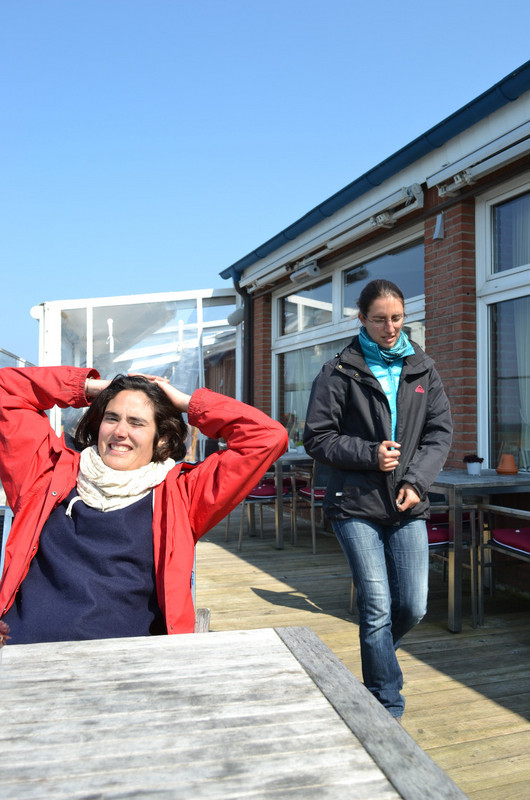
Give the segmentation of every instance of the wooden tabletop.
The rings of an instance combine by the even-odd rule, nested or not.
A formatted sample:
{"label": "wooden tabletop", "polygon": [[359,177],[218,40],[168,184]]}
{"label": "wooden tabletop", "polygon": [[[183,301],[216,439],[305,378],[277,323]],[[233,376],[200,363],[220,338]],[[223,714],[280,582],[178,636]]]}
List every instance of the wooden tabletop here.
{"label": "wooden tabletop", "polygon": [[160,798],[266,798],[303,800],[332,798],[430,800],[466,797],[374,699],[313,632],[304,627],[31,645],[8,645],[3,649],[0,670],[2,721],[0,727],[0,796],[4,799]]}
{"label": "wooden tabletop", "polygon": [[446,489],[453,488],[464,493],[470,494],[474,493],[481,494],[492,492],[513,492],[519,489],[528,490],[530,483],[530,472],[520,472],[511,475],[499,474],[493,469],[482,469],[480,475],[469,475],[466,470],[443,470],[439,474],[431,487],[431,491],[436,492],[437,489]]}

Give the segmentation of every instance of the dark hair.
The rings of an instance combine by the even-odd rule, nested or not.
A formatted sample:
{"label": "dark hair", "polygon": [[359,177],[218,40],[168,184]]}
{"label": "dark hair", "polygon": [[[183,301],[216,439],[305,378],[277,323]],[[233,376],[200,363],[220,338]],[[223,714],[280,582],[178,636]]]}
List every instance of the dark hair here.
{"label": "dark hair", "polygon": [[380,297],[391,296],[401,301],[404,307],[405,303],[403,294],[397,285],[385,279],[374,279],[364,287],[357,301],[357,305],[361,314],[366,317],[373,302]]}
{"label": "dark hair", "polygon": [[156,431],[153,446],[153,462],[162,462],[170,457],[178,461],[182,459],[186,452],[187,426],[184,422],[181,414],[171,402],[163,390],[155,383],[140,376],[117,375],[103,391],[93,399],[91,405],[80,420],[75,433],[75,446],[80,450],[93,445],[97,445],[99,430],[107,405],[120,391],[142,391],[153,406]]}

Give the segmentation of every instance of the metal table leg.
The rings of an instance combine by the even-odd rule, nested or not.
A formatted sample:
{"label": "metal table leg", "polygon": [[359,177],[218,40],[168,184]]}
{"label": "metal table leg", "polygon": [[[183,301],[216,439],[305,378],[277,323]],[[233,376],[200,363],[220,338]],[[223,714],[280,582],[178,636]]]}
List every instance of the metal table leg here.
{"label": "metal table leg", "polygon": [[455,487],[448,488],[449,524],[450,543],[448,551],[448,624],[449,630],[456,633],[461,631],[462,607],[462,494]]}
{"label": "metal table leg", "polygon": [[283,549],[284,545],[283,530],[283,464],[279,458],[275,463],[275,478],[276,496],[275,507],[276,549]]}

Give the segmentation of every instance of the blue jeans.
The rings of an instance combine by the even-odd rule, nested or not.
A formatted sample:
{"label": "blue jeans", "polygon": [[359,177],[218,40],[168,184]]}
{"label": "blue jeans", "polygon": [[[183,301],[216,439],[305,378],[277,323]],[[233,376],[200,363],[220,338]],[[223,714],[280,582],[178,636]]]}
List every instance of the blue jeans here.
{"label": "blue jeans", "polygon": [[421,520],[409,520],[395,526],[384,526],[364,519],[351,518],[343,520],[332,520],[333,528],[349,563],[357,593],[362,666],[364,684],[394,717],[402,717],[405,701],[401,693],[403,678],[395,652],[403,636],[422,619],[426,612],[428,585],[428,542],[425,522]]}

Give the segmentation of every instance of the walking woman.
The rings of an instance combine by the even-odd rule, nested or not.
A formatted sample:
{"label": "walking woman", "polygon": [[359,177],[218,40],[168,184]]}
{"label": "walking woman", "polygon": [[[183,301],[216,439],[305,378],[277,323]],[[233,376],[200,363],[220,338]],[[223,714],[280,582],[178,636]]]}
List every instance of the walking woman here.
{"label": "walking woman", "polygon": [[324,508],[348,560],[356,588],[363,677],[366,687],[398,720],[404,712],[403,679],[395,651],[406,633],[421,620],[426,611],[428,580],[428,544],[425,520],[429,517],[428,491],[443,466],[451,444],[452,426],[449,404],[433,360],[402,331],[405,313],[403,292],[393,283],[379,278],[366,285],[358,300],[360,332],[342,352],[325,364],[313,383],[304,432],[304,448],[314,459],[331,467]]}
{"label": "walking woman", "polygon": [[[0,583],[0,615],[5,626],[9,626],[11,644],[193,632],[195,616],[191,588],[195,543],[240,502],[268,468],[287,449],[286,429],[255,408],[202,388],[189,396],[159,377],[130,375],[103,381],[95,370],[65,367],[0,369],[0,477],[15,518],[6,544],[4,568]],[[186,453],[187,426],[181,417],[186,411],[189,422],[211,439],[224,438],[228,446],[197,465],[178,463]],[[56,405],[62,408],[89,406],[76,431],[76,449],[71,449],[52,429],[45,411]]]}

